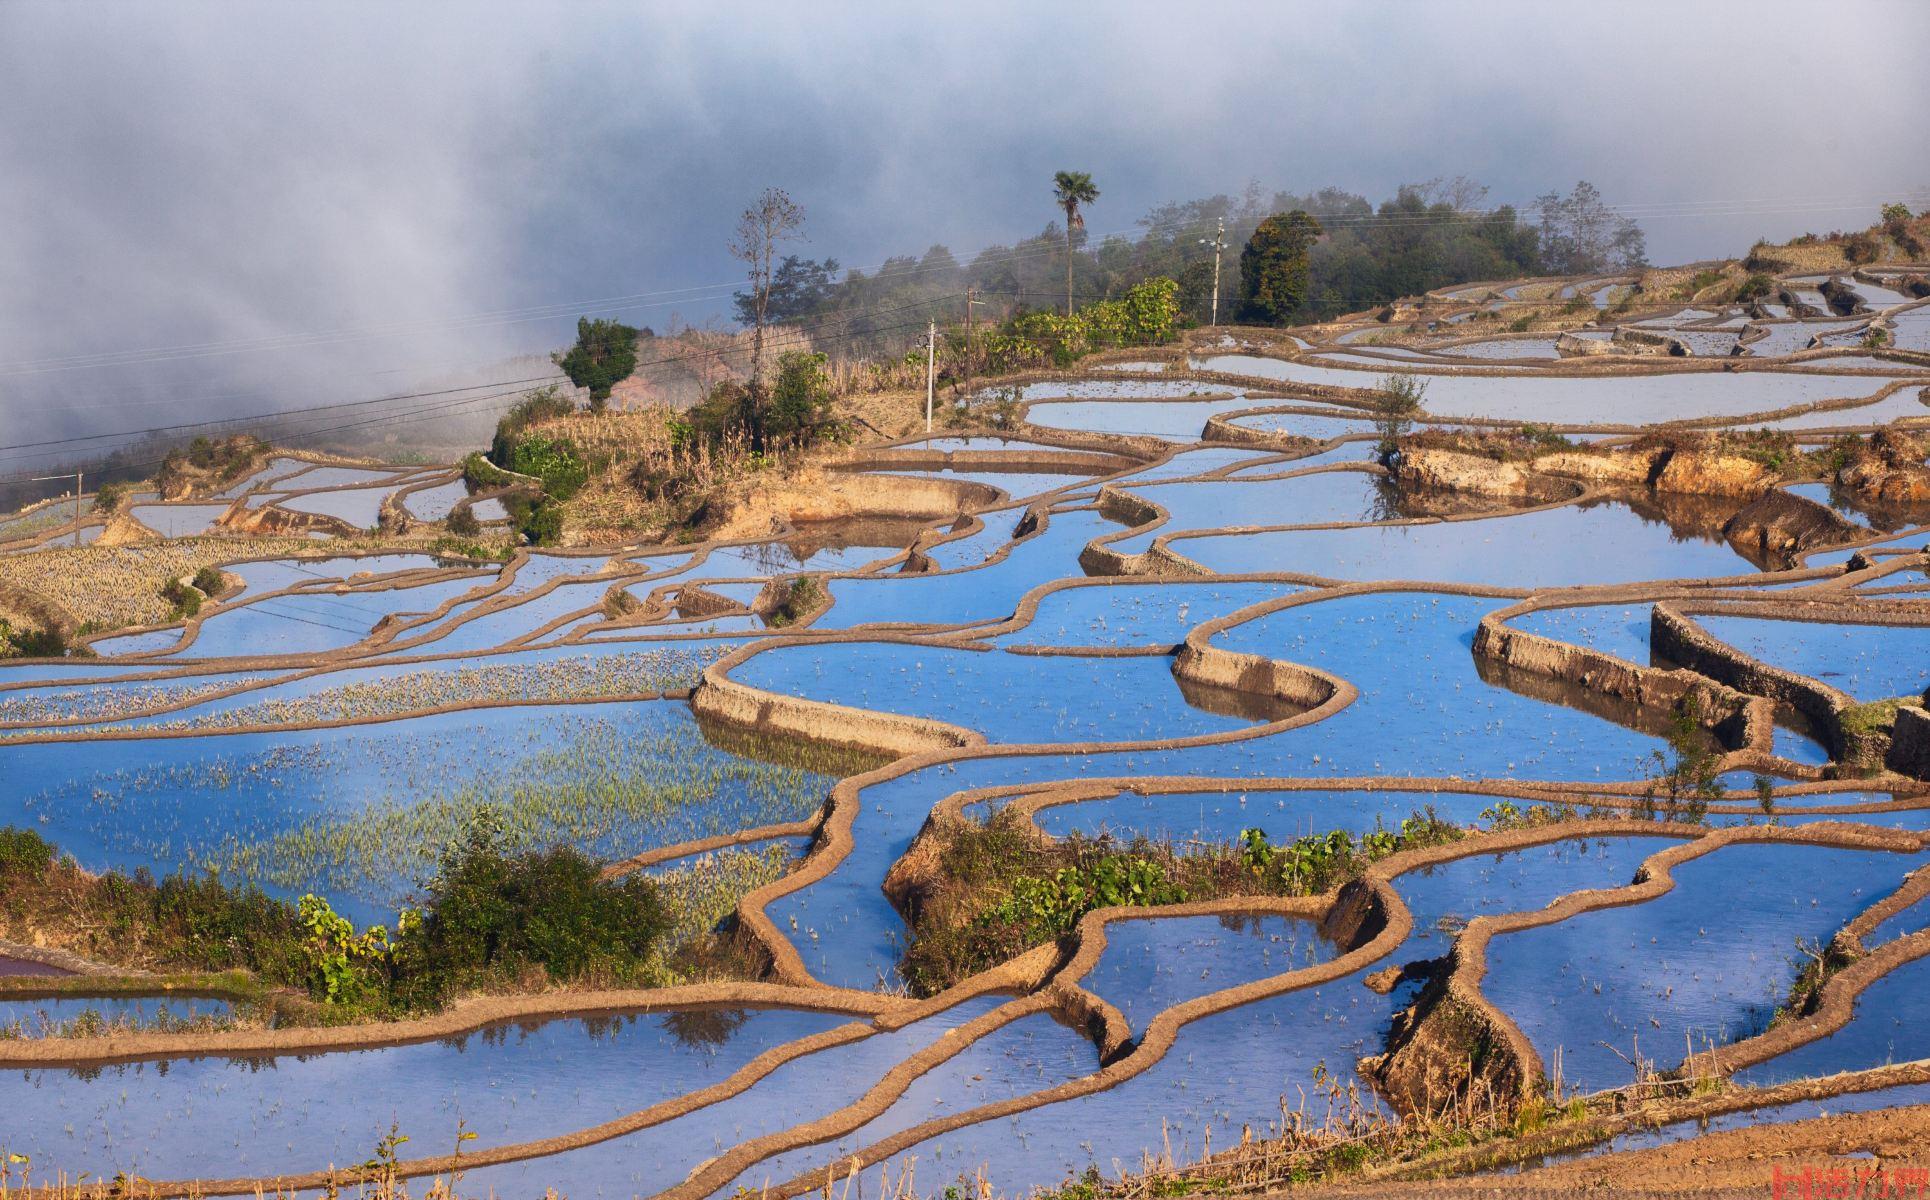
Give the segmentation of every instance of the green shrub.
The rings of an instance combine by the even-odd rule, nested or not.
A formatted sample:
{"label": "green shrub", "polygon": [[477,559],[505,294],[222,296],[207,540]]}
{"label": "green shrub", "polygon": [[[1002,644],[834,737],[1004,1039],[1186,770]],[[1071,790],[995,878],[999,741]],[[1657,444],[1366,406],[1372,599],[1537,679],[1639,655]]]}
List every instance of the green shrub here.
{"label": "green shrub", "polygon": [[479,825],[448,848],[433,879],[424,885],[424,907],[403,911],[393,936],[383,925],[359,930],[319,896],[307,895],[294,905],[251,886],[229,886],[212,873],[196,877],[177,875],[156,883],[145,871],[88,878],[69,865],[56,870],[56,849],[31,830],[0,828],[0,899],[39,912],[57,895],[88,935],[81,949],[102,956],[142,955],[172,970],[249,970],[270,986],[300,988],[327,1007],[331,1019],[418,1010],[438,1005],[464,989],[518,984],[532,971],[561,984],[589,976],[619,984],[652,981],[671,922],[651,879],[638,874],[617,882],[603,881],[597,865],[571,847],[509,854],[493,828]]}
{"label": "green shrub", "polygon": [[464,538],[473,538],[479,536],[481,531],[481,525],[470,504],[462,504],[452,510],[447,519],[446,526],[451,534]]}
{"label": "green shrub", "polygon": [[[500,418],[492,442],[489,458],[498,465],[509,466],[515,442],[520,434],[534,425],[568,416],[576,411],[574,402],[562,395],[554,385],[530,390]],[[496,486],[471,479],[472,486]]]}
{"label": "green shrub", "polygon": [[1026,931],[1029,940],[1042,940],[1069,932],[1085,914],[1100,908],[1123,906],[1149,906],[1182,903],[1187,897],[1184,889],[1168,879],[1164,865],[1154,859],[1130,854],[1110,854],[1063,868],[1046,878],[1022,877],[1013,881],[1009,895],[983,919],[991,922],[1015,925]]}
{"label": "green shrub", "polygon": [[202,593],[176,579],[169,579],[159,590],[160,597],[170,605],[170,620],[178,620],[195,617],[198,613],[205,597]]}
{"label": "green shrub", "polygon": [[200,568],[192,578],[192,586],[210,598],[220,592],[224,585],[223,573],[218,567],[210,565]]}
{"label": "green shrub", "polygon": [[102,485],[98,488],[91,506],[93,512],[106,514],[118,512],[132,490],[131,485],[125,482],[111,482]]}
{"label": "green shrub", "polygon": [[1712,269],[1704,269],[1691,277],[1681,288],[1683,298],[1691,299],[1697,294],[1720,283],[1724,277],[1720,271]]}
{"label": "green shrub", "polygon": [[794,350],[780,356],[775,382],[772,387],[765,424],[765,435],[771,439],[785,439],[801,445],[812,443],[836,432],[836,423],[831,417],[833,397],[830,382],[825,372],[826,355]]}
{"label": "green shrub", "polygon": [[480,452],[473,452],[463,458],[463,478],[471,491],[480,491],[505,486],[513,482],[513,477],[498,467]]}
{"label": "green shrub", "polygon": [[6,618],[0,618],[0,657],[62,657],[69,651],[65,635],[58,629],[16,629]]}
{"label": "green shrub", "polygon": [[395,952],[397,996],[410,1007],[442,1002],[456,990],[497,978],[514,978],[530,967],[541,968],[552,980],[566,982],[590,974],[617,982],[640,981],[670,922],[652,879],[637,873],[618,881],[602,881],[597,865],[569,846],[515,855],[505,853],[499,834],[490,825],[477,825],[446,852],[434,878],[426,885],[423,917],[398,936]]}
{"label": "green shrub", "polygon": [[536,546],[549,546],[558,544],[562,538],[563,514],[559,505],[545,498],[540,497],[533,500],[525,498],[512,498],[506,505],[513,525],[528,544]]}
{"label": "green shrub", "polygon": [[35,831],[8,826],[0,828],[0,876],[20,876],[37,877],[43,875],[53,863],[55,855],[54,847]]}
{"label": "green shrub", "polygon": [[527,435],[516,440],[512,446],[508,461],[502,464],[512,471],[540,479],[547,495],[557,501],[565,501],[575,495],[588,481],[589,466],[568,439],[554,439],[541,435]]}
{"label": "green shrub", "polygon": [[1431,806],[1404,818],[1395,832],[1380,827],[1357,838],[1346,830],[1334,830],[1323,836],[1310,835],[1281,846],[1273,846],[1262,830],[1254,828],[1243,831],[1240,844],[1241,857],[1247,869],[1261,880],[1267,891],[1286,894],[1311,894],[1323,892],[1359,874],[1367,865],[1400,850],[1453,842],[1466,835],[1463,829],[1441,818]]}

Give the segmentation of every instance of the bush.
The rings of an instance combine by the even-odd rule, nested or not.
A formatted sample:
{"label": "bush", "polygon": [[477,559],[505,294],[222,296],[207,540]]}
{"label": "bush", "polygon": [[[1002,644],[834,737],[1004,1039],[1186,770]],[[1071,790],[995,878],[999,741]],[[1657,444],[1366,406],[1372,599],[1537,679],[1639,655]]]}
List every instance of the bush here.
{"label": "bush", "polygon": [[[492,443],[489,458],[498,465],[509,467],[518,435],[533,425],[567,416],[575,412],[575,405],[553,385],[529,391],[499,420]],[[482,481],[471,479],[471,487],[494,486]],[[465,473],[467,478],[469,465],[465,462]]]}
{"label": "bush", "polygon": [[1737,302],[1745,302],[1766,297],[1774,293],[1777,288],[1776,282],[1770,274],[1758,271],[1749,275],[1738,287],[1736,297]]}
{"label": "bush", "polygon": [[560,506],[546,499],[538,498],[533,500],[518,498],[512,500],[506,505],[515,528],[530,545],[547,546],[559,544],[562,534],[563,518]]}
{"label": "bush", "polygon": [[1412,429],[1414,417],[1420,412],[1427,382],[1410,374],[1400,373],[1384,377],[1374,396],[1373,407],[1378,435],[1377,453],[1384,462],[1399,451],[1400,440]]}
{"label": "bush", "polygon": [[59,629],[16,629],[6,618],[0,618],[0,657],[62,657],[69,651],[66,639]]}
{"label": "bush", "polygon": [[589,467],[572,442],[565,439],[554,439],[541,435],[525,435],[514,442],[508,460],[502,464],[512,471],[540,479],[546,494],[555,501],[565,501],[575,495],[588,481]]}
{"label": "bush", "polygon": [[481,523],[474,513],[471,505],[464,503],[453,509],[446,520],[446,526],[450,533],[463,538],[473,538],[479,536],[481,529]]}
{"label": "bush", "polygon": [[107,514],[118,512],[132,490],[131,485],[125,482],[111,482],[102,485],[98,488],[91,508],[93,512]]}
{"label": "bush", "polygon": [[824,604],[827,596],[822,583],[817,576],[800,576],[791,580],[783,588],[780,601],[767,617],[767,624],[773,627],[783,627],[792,625]]}
{"label": "bush", "polygon": [[208,597],[212,597],[221,591],[224,585],[223,573],[218,567],[210,565],[200,568],[192,578],[192,586]]}
{"label": "bush", "polygon": [[830,382],[825,372],[826,355],[794,350],[781,355],[769,402],[765,433],[769,439],[786,439],[804,446],[836,431],[836,422],[831,419],[832,395]]}
{"label": "bush", "polygon": [[442,1002],[459,988],[517,976],[530,967],[540,968],[552,980],[566,982],[589,974],[619,982],[640,980],[670,923],[652,880],[638,873],[612,883],[601,879],[597,866],[575,848],[561,847],[518,855],[505,853],[498,832],[485,824],[473,828],[446,852],[435,876],[426,887],[426,905],[421,920],[398,937],[395,956],[398,998],[411,1007]]}
{"label": "bush", "polygon": [[1334,830],[1323,836],[1310,835],[1281,846],[1273,846],[1262,830],[1253,827],[1242,832],[1239,852],[1246,867],[1271,892],[1282,894],[1313,894],[1323,892],[1359,874],[1369,864],[1396,852],[1461,840],[1466,831],[1439,816],[1431,805],[1404,818],[1395,832],[1378,827],[1357,837],[1345,830]]}
{"label": "bush", "polygon": [[[186,448],[176,448],[164,457],[155,476],[156,482],[165,493],[187,483],[229,482],[245,474],[267,449],[267,445],[251,435],[236,435],[216,441],[203,436],[195,438]],[[199,478],[192,477],[191,472],[201,473]]]}
{"label": "bush", "polygon": [[470,491],[486,490],[507,485],[513,482],[513,478],[479,452],[472,452],[463,459],[463,478]]}
{"label": "bush", "polygon": [[1880,253],[1880,249],[1874,237],[1866,232],[1860,232],[1850,236],[1844,241],[1842,249],[1846,260],[1853,264],[1861,265],[1874,261]]}
{"label": "bush", "polygon": [[1042,940],[1069,932],[1085,914],[1104,907],[1164,905],[1185,902],[1186,892],[1168,879],[1164,865],[1154,859],[1128,854],[1107,855],[1061,869],[1048,878],[1022,877],[1014,881],[1009,895],[985,917],[988,922],[1020,925],[1031,941]]}
{"label": "bush", "polygon": [[1724,277],[1720,271],[1712,269],[1705,269],[1692,276],[1682,288],[1684,299],[1692,299],[1697,294],[1721,282]]}
{"label": "bush", "polygon": [[8,826],[0,829],[0,876],[20,876],[37,877],[45,874],[55,858],[54,847],[35,831]]}
{"label": "bush", "polygon": [[159,596],[171,606],[170,619],[179,620],[196,616],[205,597],[202,593],[176,579],[169,579],[159,590]]}

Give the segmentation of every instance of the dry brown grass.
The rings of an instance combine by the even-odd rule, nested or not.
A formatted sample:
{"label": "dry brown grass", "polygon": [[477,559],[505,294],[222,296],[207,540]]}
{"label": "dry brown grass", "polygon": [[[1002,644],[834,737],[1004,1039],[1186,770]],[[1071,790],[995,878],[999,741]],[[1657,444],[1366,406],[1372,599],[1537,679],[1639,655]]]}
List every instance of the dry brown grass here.
{"label": "dry brown grass", "polygon": [[92,546],[53,548],[0,558],[0,582],[49,599],[82,627],[100,630],[161,623],[168,619],[171,605],[158,594],[164,581],[237,559],[312,554],[323,548],[330,554],[423,547],[424,539],[335,539],[322,544],[307,538],[272,537],[260,538],[215,535],[117,546]]}

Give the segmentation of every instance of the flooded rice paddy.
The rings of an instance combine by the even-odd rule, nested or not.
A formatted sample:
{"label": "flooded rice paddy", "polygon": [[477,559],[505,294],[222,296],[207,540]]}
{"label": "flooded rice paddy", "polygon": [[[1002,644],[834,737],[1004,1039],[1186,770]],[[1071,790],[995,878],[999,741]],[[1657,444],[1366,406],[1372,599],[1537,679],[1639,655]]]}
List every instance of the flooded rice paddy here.
{"label": "flooded rice paddy", "polygon": [[[611,863],[662,850],[651,875],[673,891],[737,853],[736,887],[702,917],[729,922],[739,892],[771,883],[740,939],[762,940],[786,1002],[667,1006],[644,995],[601,1015],[545,1013],[448,1037],[309,1053],[158,1052],[112,1066],[50,1063],[5,1072],[19,1096],[0,1148],[71,1176],[274,1177],[362,1161],[393,1127],[422,1155],[460,1144],[490,1155],[463,1183],[502,1194],[796,1193],[856,1160],[934,1189],[981,1172],[1008,1194],[1170,1153],[1178,1161],[1347,1107],[1398,1123],[1402,1108],[1363,1067],[1480,929],[1486,954],[1469,985],[1534,1049],[1550,1088],[1600,1092],[1771,1030],[1805,959],[1925,865],[1930,797],[1901,774],[1858,786],[1817,728],[1721,729],[1700,813],[1651,810],[1671,754],[1671,712],[1588,680],[1476,651],[1482,619],[1536,597],[1508,626],[1650,670],[1652,606],[1704,590],[1829,606],[1856,597],[1860,614],[1696,615],[1733,650],[1866,701],[1921,696],[1930,676],[1922,597],[1852,588],[1921,582],[1921,573],[1790,581],[1738,553],[1711,517],[1639,490],[1541,506],[1401,493],[1374,461],[1373,424],[1344,395],[1398,369],[1425,373],[1429,415],[1585,427],[1779,416],[1787,428],[1857,427],[1924,413],[1914,383],[1873,404],[1809,411],[1826,400],[1867,400],[1911,368],[1882,359],[1883,376],[1767,362],[1851,321],[1740,321],[1733,312],[1686,311],[1655,323],[1712,357],[1743,341],[1748,370],[1649,361],[1638,374],[1578,370],[1547,337],[1500,337],[1429,349],[1330,339],[1274,357],[1238,352],[1151,364],[1028,386],[1020,431],[912,437],[898,449],[1014,455],[1015,466],[884,472],[985,482],[1008,495],[985,511],[884,533],[832,527],[719,546],[520,554],[498,566],[401,553],[234,560],[233,588],[191,620],[93,639],[94,659],[0,667],[0,822],[37,829],[89,870],[214,871],[289,898],[318,891],[358,922],[393,920],[454,830],[485,813],[520,847],[568,843]],[[1106,947],[1069,978],[1124,1023],[1109,1076],[1092,1026],[1032,984],[987,977],[937,1000],[909,995],[903,957],[917,931],[884,885],[939,811],[979,823],[1005,811],[1047,839],[1224,855],[1254,829],[1275,846],[1343,835],[1364,845],[1427,813],[1467,832],[1377,876],[1405,917],[1358,935],[1281,911],[1131,909],[1105,924]],[[392,508],[435,522],[471,499],[447,470],[355,467],[275,459],[203,504],[137,503],[131,516],[159,535],[198,535],[248,504],[367,528]],[[1853,1020],[1739,1071],[1750,1087],[1924,1058],[1924,958],[1906,956],[1857,996]],[[8,973],[0,1040],[59,1042],[90,1030],[198,1030],[225,1037],[250,1018],[222,999],[60,991]],[[849,783],[773,731],[787,718],[845,745],[890,732],[901,760]],[[1040,449],[1093,449],[1092,435],[1122,435],[1138,465],[1104,478],[1039,468]],[[781,629],[759,616],[769,580],[818,577],[830,604]],[[1922,1098],[1916,1085],[1724,1117],[1715,1128]],[[1877,924],[1864,945],[1922,954],[1923,901]],[[1844,500],[1839,511],[1899,554],[1926,540],[1907,513],[1886,526]],[[1688,853],[1659,892],[1621,896],[1662,852]],[[1913,338],[1918,311],[1874,286],[1865,295]],[[837,988],[880,994],[884,1019],[843,1010]],[[1436,370],[1452,357],[1510,362],[1502,373]],[[1694,1135],[1679,1122],[1617,1145]],[[1205,445],[1215,417],[1248,438]],[[721,695],[763,715],[734,728]],[[1620,284],[1569,283],[1602,304]],[[1806,560],[1844,572],[1850,550]]]}

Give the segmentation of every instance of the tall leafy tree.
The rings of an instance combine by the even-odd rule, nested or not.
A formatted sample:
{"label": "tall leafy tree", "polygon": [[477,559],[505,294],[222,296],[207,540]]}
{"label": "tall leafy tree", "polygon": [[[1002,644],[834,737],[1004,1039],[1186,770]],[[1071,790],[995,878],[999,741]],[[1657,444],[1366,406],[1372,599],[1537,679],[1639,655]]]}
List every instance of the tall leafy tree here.
{"label": "tall leafy tree", "polygon": [[1058,171],[1054,177],[1054,197],[1066,216],[1065,236],[1066,242],[1066,315],[1071,316],[1074,310],[1073,289],[1074,230],[1083,231],[1085,222],[1080,208],[1096,201],[1100,194],[1088,172]]}
{"label": "tall leafy tree", "polygon": [[[787,254],[774,270],[765,308],[765,318],[770,321],[788,320],[811,314],[826,303],[837,283],[836,277],[840,264],[833,258],[818,261]],[[756,296],[745,292],[738,292],[732,297],[739,323],[750,326],[756,322]]]}
{"label": "tall leafy tree", "polygon": [[636,367],[638,330],[613,320],[579,318],[577,341],[567,353],[553,357],[555,361],[575,385],[588,390],[592,411],[601,412],[606,406],[614,385],[629,376]]}
{"label": "tall leafy tree", "polygon": [[1304,210],[1296,209],[1290,212],[1274,214],[1261,221],[1244,247],[1240,261],[1244,319],[1261,323],[1287,324],[1306,302],[1310,291],[1310,251],[1323,231],[1319,222]]}

